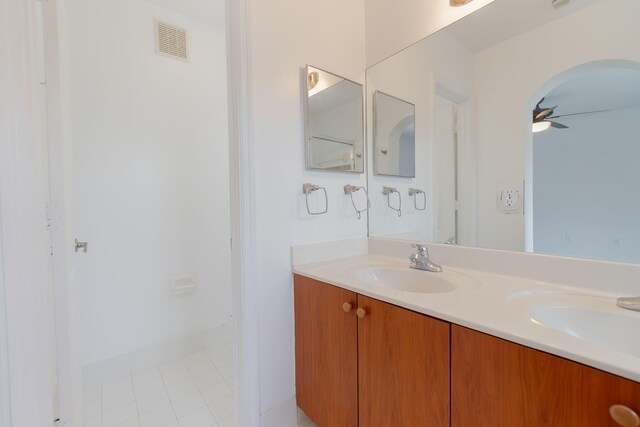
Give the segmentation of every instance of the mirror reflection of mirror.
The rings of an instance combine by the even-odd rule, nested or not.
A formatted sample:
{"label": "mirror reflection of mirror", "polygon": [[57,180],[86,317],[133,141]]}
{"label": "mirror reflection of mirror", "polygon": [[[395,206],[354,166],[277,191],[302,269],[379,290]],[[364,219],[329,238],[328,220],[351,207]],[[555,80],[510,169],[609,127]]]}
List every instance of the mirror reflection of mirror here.
{"label": "mirror reflection of mirror", "polygon": [[374,97],[374,146],[376,174],[403,177],[415,177],[415,108],[413,104],[376,90]]}
{"label": "mirror reflection of mirror", "polygon": [[306,91],[305,95],[306,111],[306,165],[307,169],[337,172],[347,172],[364,173],[363,98],[362,85],[314,67],[308,66],[306,70]]}
{"label": "mirror reflection of mirror", "polygon": [[[370,216],[370,235],[596,259],[640,263],[640,231],[636,219],[640,204],[640,193],[636,188],[640,178],[640,146],[637,142],[640,131],[640,30],[640,3],[636,0],[588,0],[557,3],[535,0],[498,0],[367,70],[367,91],[371,97],[377,88],[393,88],[394,93],[411,93],[416,110],[425,114],[415,119],[416,153],[431,153],[432,156],[416,155],[416,174],[426,174],[418,186],[427,192],[429,209],[418,220],[386,221],[384,211],[373,206]],[[370,174],[369,181],[377,179],[375,172]]]}

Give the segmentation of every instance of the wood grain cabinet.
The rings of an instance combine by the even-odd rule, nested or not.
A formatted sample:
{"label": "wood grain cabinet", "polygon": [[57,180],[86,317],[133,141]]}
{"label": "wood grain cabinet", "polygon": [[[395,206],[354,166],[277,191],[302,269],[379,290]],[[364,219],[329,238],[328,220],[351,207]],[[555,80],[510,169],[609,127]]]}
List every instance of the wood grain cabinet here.
{"label": "wood grain cabinet", "polygon": [[415,427],[419,426],[442,427],[449,425],[450,393],[450,324],[424,315],[366,297],[358,295],[358,306],[363,316],[358,322],[359,426],[376,427]]}
{"label": "wood grain cabinet", "polygon": [[319,426],[352,427],[358,426],[357,329],[356,304],[357,297],[355,293],[301,276],[296,276],[294,285],[295,325],[296,397],[298,406]]}
{"label": "wood grain cabinet", "polygon": [[437,427],[449,425],[450,393],[450,353],[450,324],[393,305],[382,302],[304,277],[296,275],[294,280],[296,357],[296,383],[297,405],[320,427],[428,426]]}
{"label": "wood grain cabinet", "polygon": [[[640,426],[632,411],[640,414],[640,384],[559,357],[439,320],[308,278],[296,275],[294,280],[295,306],[296,390],[298,406],[320,427],[499,427],[599,427]],[[626,422],[616,423],[608,410],[618,404],[620,418],[629,417]]]}
{"label": "wood grain cabinet", "polygon": [[468,329],[452,325],[452,378],[452,427],[483,427],[508,426],[531,427],[619,427],[609,413],[609,408],[616,404],[623,405],[636,411],[640,410],[640,384],[552,355]]}

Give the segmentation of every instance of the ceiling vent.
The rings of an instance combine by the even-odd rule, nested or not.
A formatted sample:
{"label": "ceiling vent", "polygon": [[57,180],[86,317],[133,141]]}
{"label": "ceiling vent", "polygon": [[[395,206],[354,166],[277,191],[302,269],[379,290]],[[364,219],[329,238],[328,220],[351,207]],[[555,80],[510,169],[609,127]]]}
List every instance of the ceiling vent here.
{"label": "ceiling vent", "polygon": [[186,29],[182,28],[160,21],[155,21],[156,51],[157,54],[185,61],[189,61],[188,40],[188,34]]}

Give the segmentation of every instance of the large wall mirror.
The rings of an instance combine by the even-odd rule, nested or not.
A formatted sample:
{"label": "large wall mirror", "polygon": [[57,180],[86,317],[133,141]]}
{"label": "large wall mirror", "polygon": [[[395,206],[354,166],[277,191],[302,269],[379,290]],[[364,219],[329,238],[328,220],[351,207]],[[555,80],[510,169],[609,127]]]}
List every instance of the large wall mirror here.
{"label": "large wall mirror", "polygon": [[357,83],[315,67],[307,66],[305,72],[305,105],[306,135],[305,148],[307,169],[340,172],[364,173],[364,165],[363,86]]}
{"label": "large wall mirror", "polygon": [[[636,263],[640,263],[640,188],[640,0],[575,0],[555,3],[538,0],[498,0],[367,70],[367,96],[371,107],[375,92],[389,93],[415,105],[415,176],[410,178],[388,177],[369,172],[369,189],[373,204],[369,218],[370,235],[518,251]],[[381,191],[384,186],[396,188],[404,200],[402,217],[391,212]],[[426,210],[416,209],[413,199],[409,189],[424,190]],[[371,136],[374,108],[367,108]]]}

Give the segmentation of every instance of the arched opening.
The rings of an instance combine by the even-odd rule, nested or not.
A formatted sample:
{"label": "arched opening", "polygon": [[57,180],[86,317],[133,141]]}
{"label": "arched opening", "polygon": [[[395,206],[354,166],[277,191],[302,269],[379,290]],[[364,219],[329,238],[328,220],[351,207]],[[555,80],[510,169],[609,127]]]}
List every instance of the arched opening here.
{"label": "arched opening", "polygon": [[640,158],[640,146],[637,142],[640,131],[640,63],[626,60],[604,60],[583,64],[563,72],[542,85],[529,100],[529,111],[534,111],[533,123],[545,122],[544,130],[530,133],[527,139],[525,204],[526,242],[528,251],[555,255],[602,259],[626,262],[640,262],[640,245],[633,243],[640,239],[640,230],[637,226],[636,213],[640,208],[640,193],[634,189],[640,178],[640,169],[636,166]]}

